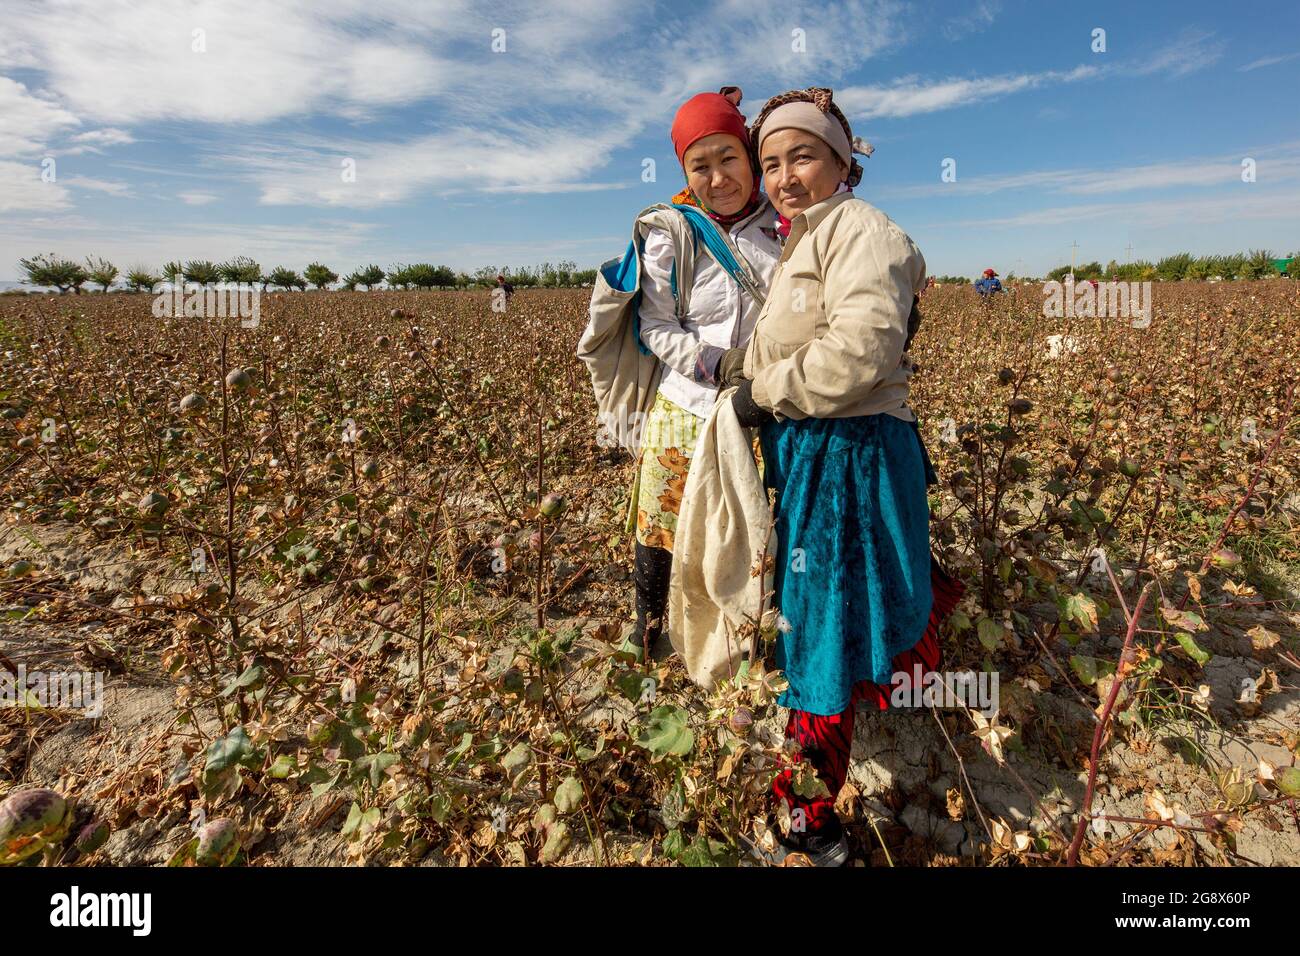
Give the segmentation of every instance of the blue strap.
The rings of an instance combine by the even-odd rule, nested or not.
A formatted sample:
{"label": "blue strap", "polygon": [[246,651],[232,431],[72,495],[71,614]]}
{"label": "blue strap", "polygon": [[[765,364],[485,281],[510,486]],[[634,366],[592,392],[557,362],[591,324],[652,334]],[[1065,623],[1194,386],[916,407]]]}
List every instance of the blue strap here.
{"label": "blue strap", "polygon": [[673,203],[673,207],[682,213],[690,225],[697,244],[702,240],[710,254],[736,282],[744,287],[747,282],[739,265],[726,242],[715,227],[700,210],[692,206]]}

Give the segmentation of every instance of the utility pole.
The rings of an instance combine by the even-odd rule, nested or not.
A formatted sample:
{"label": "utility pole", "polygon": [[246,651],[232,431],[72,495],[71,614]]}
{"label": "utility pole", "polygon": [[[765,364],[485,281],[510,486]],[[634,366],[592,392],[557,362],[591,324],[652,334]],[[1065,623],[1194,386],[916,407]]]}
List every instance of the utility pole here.
{"label": "utility pole", "polygon": [[1131,242],[1126,246],[1126,262],[1132,262],[1132,247]]}
{"label": "utility pole", "polygon": [[1072,249],[1071,267],[1070,274],[1073,279],[1075,274],[1076,254],[1078,246],[1077,241],[1072,241],[1071,247]]}

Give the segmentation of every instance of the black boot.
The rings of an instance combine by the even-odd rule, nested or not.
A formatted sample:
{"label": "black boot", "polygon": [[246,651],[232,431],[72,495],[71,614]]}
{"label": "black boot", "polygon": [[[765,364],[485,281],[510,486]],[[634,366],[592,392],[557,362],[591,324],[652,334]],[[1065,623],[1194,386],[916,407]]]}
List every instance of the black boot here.
{"label": "black boot", "polygon": [[[632,653],[640,657],[653,651],[654,644],[662,632],[668,595],[672,558],[672,552],[665,549],[646,546],[637,541],[635,548],[634,574],[636,622],[625,643],[632,645]],[[642,649],[637,655],[636,648]]]}

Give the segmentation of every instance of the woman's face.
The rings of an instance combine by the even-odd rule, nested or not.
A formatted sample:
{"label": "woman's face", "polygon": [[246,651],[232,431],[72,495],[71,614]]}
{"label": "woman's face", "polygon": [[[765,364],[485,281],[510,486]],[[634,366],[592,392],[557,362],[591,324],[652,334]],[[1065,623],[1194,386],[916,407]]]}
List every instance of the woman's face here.
{"label": "woman's face", "polygon": [[716,133],[701,138],[691,145],[683,155],[683,165],[689,186],[699,200],[711,209],[723,215],[728,215],[741,211],[753,192],[754,177],[749,157],[742,141],[732,134]]}
{"label": "woman's face", "polygon": [[777,210],[788,219],[834,194],[839,185],[847,176],[848,168],[825,141],[819,137],[799,129],[788,128],[775,131],[762,140],[760,163],[766,193]]}

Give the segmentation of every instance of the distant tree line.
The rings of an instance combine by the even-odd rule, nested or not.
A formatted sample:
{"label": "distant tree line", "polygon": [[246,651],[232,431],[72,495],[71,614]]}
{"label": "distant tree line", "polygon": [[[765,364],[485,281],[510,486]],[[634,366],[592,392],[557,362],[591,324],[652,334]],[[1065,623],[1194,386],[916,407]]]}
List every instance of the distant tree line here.
{"label": "distant tree line", "polygon": [[88,258],[85,265],[49,253],[18,260],[24,282],[32,285],[57,288],[61,292],[81,293],[83,285],[99,286],[105,293],[120,278],[130,292],[151,291],[157,283],[182,281],[207,286],[221,282],[246,284],[262,289],[305,290],[309,285],[318,289],[329,288],[338,282],[343,290],[387,288],[394,289],[464,289],[496,286],[498,274],[516,288],[554,288],[590,285],[595,282],[596,269],[580,270],[570,261],[514,269],[485,266],[472,273],[459,272],[447,266],[423,263],[395,265],[386,270],[373,264],[357,269],[343,277],[317,261],[307,266],[301,273],[281,265],[265,273],[259,263],[244,255],[219,264],[204,260],[167,262],[158,273],[144,266],[133,266],[124,274],[103,258]]}
{"label": "distant tree line", "polygon": [[[1285,274],[1289,278],[1300,278],[1300,252],[1287,257],[1278,257],[1268,250],[1252,250],[1244,254],[1216,255],[1197,257],[1185,252],[1167,256],[1155,262],[1141,260],[1121,264],[1112,259],[1105,267],[1096,261],[1077,266],[1073,271],[1077,280],[1158,281],[1203,280],[1211,278],[1253,280],[1279,275],[1273,260],[1290,258]],[[1048,272],[1046,279],[1059,281],[1072,271],[1070,265],[1062,265]]]}

